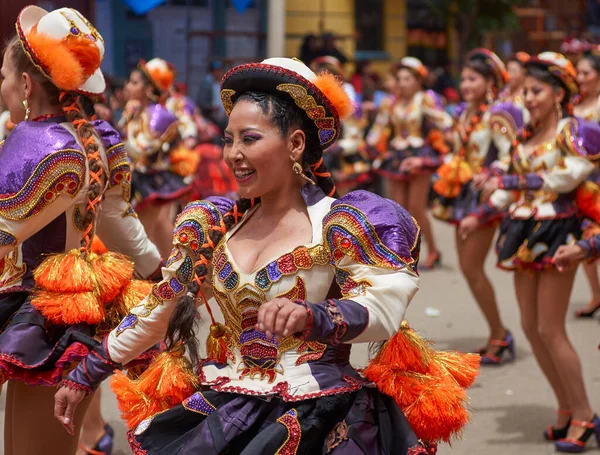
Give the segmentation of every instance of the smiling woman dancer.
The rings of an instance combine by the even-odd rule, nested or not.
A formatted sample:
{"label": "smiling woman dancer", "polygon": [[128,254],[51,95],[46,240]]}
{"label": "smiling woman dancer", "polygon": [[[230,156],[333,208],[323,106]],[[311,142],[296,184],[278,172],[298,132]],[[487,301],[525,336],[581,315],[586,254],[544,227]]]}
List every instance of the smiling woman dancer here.
{"label": "smiling woman dancer", "polygon": [[480,192],[486,180],[495,174],[505,172],[510,161],[510,146],[522,121],[522,110],[510,103],[494,104],[498,93],[504,87],[507,77],[504,65],[497,55],[486,49],[477,49],[468,54],[461,76],[460,88],[466,103],[457,109],[456,138],[455,151],[437,171],[433,188],[437,194],[432,213],[438,218],[457,226],[455,238],[460,266],[475,299],[489,327],[490,337],[486,346],[480,350],[483,365],[500,365],[508,353],[514,358],[515,347],[512,335],[505,327],[501,319],[493,287],[485,272],[484,264],[495,234],[501,214],[497,219],[490,219],[488,223],[479,225],[477,231],[466,237],[460,228],[464,218],[476,212],[481,204]]}
{"label": "smiling woman dancer", "polygon": [[[525,102],[531,117],[531,123],[526,125],[514,143],[510,171],[502,177],[494,177],[485,184],[484,196],[491,194],[488,202],[482,206],[479,221],[508,207],[510,215],[503,222],[497,244],[498,267],[514,272],[514,283],[523,329],[529,339],[536,359],[549,382],[558,401],[559,411],[556,424],[545,432],[546,439],[555,440],[558,452],[582,452],[588,439],[594,435],[600,438],[600,420],[592,411],[586,392],[580,360],[568,337],[565,326],[565,320],[576,269],[558,271],[553,257],[561,245],[575,243],[581,236],[581,223],[574,191],[596,169],[590,158],[597,159],[600,155],[600,126],[573,117],[571,99],[577,92],[575,68],[564,56],[551,52],[545,52],[526,63]],[[479,219],[472,216],[468,226],[473,226]]]}
{"label": "smiling woman dancer", "polygon": [[[129,166],[118,134],[104,121],[89,122],[78,102],[79,93],[100,95],[106,86],[99,67],[105,50],[102,38],[91,24],[76,10],[64,8],[50,12],[30,5],[20,13],[16,24],[18,33],[8,44],[3,58],[1,92],[16,126],[0,149],[0,383],[8,381],[4,439],[4,455],[56,454],[69,455],[76,453],[77,437],[68,437],[52,417],[54,388],[75,362],[87,355],[95,337],[109,331],[128,309],[122,306],[125,298],[131,298],[133,266],[126,258],[115,254],[96,255],[91,253],[92,237],[96,231],[111,249],[130,255],[136,261],[135,274],[145,279],[159,268],[160,257],[155,247],[149,242],[139,221],[129,210]],[[79,418],[74,424],[78,432]]]}
{"label": "smiling woman dancer", "polygon": [[[340,120],[351,111],[351,103],[336,78],[324,72],[318,76],[296,59],[273,58],[258,64],[239,65],[224,76],[221,95],[230,119],[225,134],[224,158],[238,180],[241,201],[217,198],[192,203],[179,215],[174,234],[174,250],[163,273],[165,278],[65,381],[56,398],[59,419],[70,429],[75,405],[106,376],[165,335],[171,348],[133,384],[120,373],[112,382],[130,429],[130,443],[136,454],[240,453],[246,455],[312,453],[355,454],[435,454],[435,445],[418,441],[446,439],[465,423],[464,388],[474,380],[479,356],[436,352],[401,323],[405,310],[418,288],[419,227],[405,210],[393,202],[364,191],[355,191],[335,200],[335,187],[322,163],[323,150],[338,137]],[[192,361],[198,359],[193,331],[198,292],[208,273],[212,273],[211,291],[224,314],[224,325],[213,321],[207,346],[208,358],[202,361],[196,375],[181,370],[181,341],[188,341]],[[364,374],[399,403],[369,384],[349,363],[352,343],[385,341],[391,338]],[[409,409],[410,426],[400,408]]]}

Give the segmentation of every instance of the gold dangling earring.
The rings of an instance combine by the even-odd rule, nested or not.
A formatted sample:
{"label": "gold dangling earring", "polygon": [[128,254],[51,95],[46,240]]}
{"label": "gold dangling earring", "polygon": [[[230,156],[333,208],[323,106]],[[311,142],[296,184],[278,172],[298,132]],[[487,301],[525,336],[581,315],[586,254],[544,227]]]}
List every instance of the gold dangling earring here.
{"label": "gold dangling earring", "polygon": [[490,88],[489,88],[486,93],[486,99],[488,104],[492,104],[494,102],[494,98],[492,89]]}
{"label": "gold dangling earring", "polygon": [[31,110],[29,106],[28,101],[27,99],[26,99],[22,101],[22,104],[25,110],[25,116],[24,120],[26,121],[29,120]]}
{"label": "gold dangling earring", "polygon": [[558,121],[562,120],[563,116],[563,111],[561,106],[560,103],[557,102],[555,106],[557,114],[557,121]]}
{"label": "gold dangling earring", "polygon": [[305,175],[302,167],[299,163],[294,161],[293,168],[294,173],[299,176],[306,181],[313,185],[316,185],[316,182],[311,179],[307,176]]}

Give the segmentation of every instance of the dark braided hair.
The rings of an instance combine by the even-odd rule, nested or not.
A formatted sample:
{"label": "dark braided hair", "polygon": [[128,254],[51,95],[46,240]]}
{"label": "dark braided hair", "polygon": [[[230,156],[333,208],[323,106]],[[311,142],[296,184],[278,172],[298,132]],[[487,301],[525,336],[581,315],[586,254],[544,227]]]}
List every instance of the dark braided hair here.
{"label": "dark braided hair", "polygon": [[[221,240],[225,233],[235,225],[247,211],[253,207],[259,199],[242,199],[237,201],[232,209],[223,216],[223,226],[216,227],[208,232],[209,239],[198,251],[199,260],[195,263],[195,277],[188,287],[188,294],[180,298],[171,316],[165,339],[168,349],[174,349],[181,344],[185,344],[193,367],[198,365],[200,358],[198,351],[198,341],[196,337],[197,310],[195,302],[204,281],[209,271],[209,265],[212,258],[214,248]],[[257,104],[266,116],[267,114],[284,138],[292,128],[298,128],[304,130],[306,137],[306,141],[302,164],[306,174],[315,178],[318,186],[327,194],[331,196],[336,193],[335,185],[322,160],[323,152],[319,142],[317,127],[287,94],[282,95],[253,91],[243,93],[235,102],[247,101]],[[206,305],[207,311],[211,312],[210,307]]]}
{"label": "dark braided hair", "polygon": [[90,176],[87,209],[83,216],[84,234],[81,241],[81,247],[83,251],[88,251],[91,246],[94,232],[94,223],[96,212],[96,208],[102,198],[105,178],[102,165],[96,131],[83,112],[76,93],[62,91],[58,88],[48,79],[44,77],[24,52],[18,37],[14,36],[7,45],[5,55],[9,53],[18,72],[27,72],[39,82],[51,104],[60,104],[67,119],[73,126],[83,146],[88,162]]}

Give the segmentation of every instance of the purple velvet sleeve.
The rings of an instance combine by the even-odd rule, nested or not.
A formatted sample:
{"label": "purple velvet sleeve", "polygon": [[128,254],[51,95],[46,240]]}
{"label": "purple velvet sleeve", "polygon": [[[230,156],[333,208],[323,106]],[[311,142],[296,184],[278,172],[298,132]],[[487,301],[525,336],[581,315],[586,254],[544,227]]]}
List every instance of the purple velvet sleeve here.
{"label": "purple velvet sleeve", "polygon": [[[344,218],[348,221],[348,225],[357,226],[357,230],[350,233],[366,247],[378,250],[384,247],[392,253],[391,255],[387,252],[381,255],[386,256],[387,260],[397,264],[398,268],[404,267],[407,262],[416,262],[417,257],[415,248],[419,235],[419,229],[411,215],[402,207],[393,201],[384,198],[368,191],[358,190],[349,193],[332,203],[330,213],[324,218],[324,226],[329,226],[328,220],[333,224],[339,222],[344,224]],[[333,246],[335,242],[330,237],[336,230],[331,228],[324,233],[329,245]]]}
{"label": "purple velvet sleeve", "polygon": [[500,188],[507,190],[538,190],[542,187],[544,182],[542,178],[539,174],[533,173],[529,173],[527,174],[510,174],[502,176]]}
{"label": "purple velvet sleeve", "polygon": [[219,196],[210,196],[204,200],[216,206],[219,211],[222,215],[232,210],[235,204],[233,200],[225,197]]}
{"label": "purple velvet sleeve", "polygon": [[94,128],[100,137],[105,148],[108,149],[122,143],[122,139],[119,132],[114,129],[109,123],[103,120],[95,120],[91,122]]}
{"label": "purple velvet sleeve", "polygon": [[165,107],[160,104],[151,104],[147,109],[149,120],[150,125],[150,130],[159,134],[164,134],[169,126],[171,126],[177,119],[174,114],[168,111]]}
{"label": "purple velvet sleeve", "polygon": [[105,337],[104,341],[95,348],[79,363],[75,369],[71,371],[65,379],[60,382],[59,387],[64,386],[75,389],[83,390],[88,394],[92,393],[100,384],[116,370],[122,368],[122,366],[112,361],[109,356],[105,345],[107,337]]}
{"label": "purple velvet sleeve", "polygon": [[307,327],[303,332],[303,336],[306,341],[313,341],[322,342],[334,346],[351,340],[355,338],[363,332],[367,326],[369,321],[369,314],[367,309],[363,306],[353,301],[349,300],[328,299],[328,300],[316,304],[304,301],[296,301],[296,303],[303,306],[307,309],[309,316]]}
{"label": "purple velvet sleeve", "polygon": [[600,254],[600,235],[596,235],[586,240],[579,240],[576,245],[580,246],[586,253],[585,257],[588,259],[597,258]]}

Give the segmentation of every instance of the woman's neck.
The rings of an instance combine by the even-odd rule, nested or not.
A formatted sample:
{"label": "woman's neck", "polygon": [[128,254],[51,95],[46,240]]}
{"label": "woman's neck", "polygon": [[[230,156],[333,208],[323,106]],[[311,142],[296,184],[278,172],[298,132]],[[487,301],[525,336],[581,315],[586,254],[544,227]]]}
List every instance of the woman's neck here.
{"label": "woman's neck", "polygon": [[47,98],[42,98],[44,99],[31,100],[30,105],[30,113],[29,118],[34,118],[43,116],[48,115],[52,115],[62,113],[63,110],[61,105],[48,102]]}
{"label": "woman's neck", "polygon": [[535,128],[534,131],[534,135],[544,138],[548,136],[554,135],[557,129],[559,121],[558,115],[554,112],[551,112],[546,118],[541,120]]}
{"label": "woman's neck", "polygon": [[417,92],[415,92],[411,94],[398,94],[398,98],[399,102],[406,104],[407,104],[412,101]]}
{"label": "woman's neck", "polygon": [[295,182],[293,184],[287,185],[283,188],[280,188],[276,191],[271,192],[261,196],[260,213],[261,217],[267,219],[272,219],[281,217],[293,209],[302,210],[307,206],[302,196],[301,189],[303,187]]}

